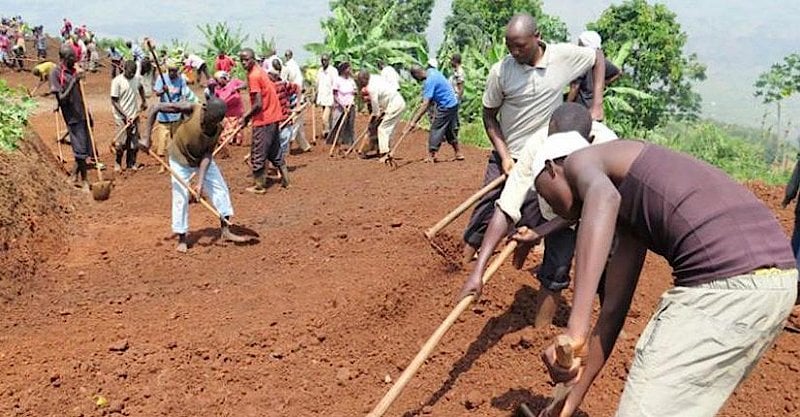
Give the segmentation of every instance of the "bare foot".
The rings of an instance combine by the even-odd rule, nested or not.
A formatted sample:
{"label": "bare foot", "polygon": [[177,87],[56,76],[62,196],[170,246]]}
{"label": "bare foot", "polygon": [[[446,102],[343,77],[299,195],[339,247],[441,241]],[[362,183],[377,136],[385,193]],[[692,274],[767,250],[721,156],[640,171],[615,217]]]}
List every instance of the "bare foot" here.
{"label": "bare foot", "polygon": [[238,235],[232,232],[229,227],[223,227],[221,231],[221,238],[225,241],[236,243],[243,243],[251,241],[251,237],[247,236]]}
{"label": "bare foot", "polygon": [[180,253],[187,253],[188,251],[188,246],[186,242],[179,242],[176,248],[176,251]]}
{"label": "bare foot", "polygon": [[537,311],[534,323],[534,328],[542,328],[548,326],[552,322],[559,304],[560,297],[560,293],[552,291],[542,287],[537,295],[536,304],[537,302]]}

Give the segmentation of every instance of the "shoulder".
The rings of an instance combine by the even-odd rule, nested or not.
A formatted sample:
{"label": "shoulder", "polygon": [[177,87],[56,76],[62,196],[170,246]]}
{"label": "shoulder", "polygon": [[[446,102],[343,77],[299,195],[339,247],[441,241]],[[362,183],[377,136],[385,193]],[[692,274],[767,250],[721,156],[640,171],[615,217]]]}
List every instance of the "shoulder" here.
{"label": "shoulder", "polygon": [[555,43],[553,44],[548,44],[546,49],[550,52],[551,59],[560,59],[589,56],[593,57],[597,55],[594,49],[573,44],[567,43]]}
{"label": "shoulder", "polygon": [[515,66],[518,65],[514,59],[511,55],[506,55],[504,58],[492,65],[489,74],[497,77],[501,77],[505,74],[507,74],[514,69]]}

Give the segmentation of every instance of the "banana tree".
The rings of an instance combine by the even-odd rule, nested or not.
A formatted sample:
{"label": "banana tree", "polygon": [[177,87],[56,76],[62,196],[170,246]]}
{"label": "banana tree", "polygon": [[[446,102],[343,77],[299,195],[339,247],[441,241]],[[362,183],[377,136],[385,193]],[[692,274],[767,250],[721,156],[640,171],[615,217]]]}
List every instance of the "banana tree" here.
{"label": "banana tree", "polygon": [[207,23],[203,25],[198,25],[197,27],[204,37],[205,41],[202,45],[207,56],[214,56],[221,52],[231,55],[236,55],[242,49],[243,45],[248,39],[249,35],[243,34],[239,26],[233,31],[226,22],[219,22],[213,25]]}
{"label": "banana tree", "polygon": [[395,16],[395,9],[394,5],[382,17],[376,26],[369,28],[362,27],[349,11],[341,6],[333,10],[333,18],[321,23],[325,39],[323,43],[308,43],[303,47],[314,55],[314,59],[308,63],[310,68],[316,68],[319,64],[319,56],[326,53],[330,55],[332,62],[349,61],[354,69],[364,68],[373,71],[377,71],[376,63],[379,59],[390,64],[399,64],[405,66],[418,62],[420,51],[425,51],[424,41],[420,39],[407,40],[393,39],[391,33],[387,30]]}

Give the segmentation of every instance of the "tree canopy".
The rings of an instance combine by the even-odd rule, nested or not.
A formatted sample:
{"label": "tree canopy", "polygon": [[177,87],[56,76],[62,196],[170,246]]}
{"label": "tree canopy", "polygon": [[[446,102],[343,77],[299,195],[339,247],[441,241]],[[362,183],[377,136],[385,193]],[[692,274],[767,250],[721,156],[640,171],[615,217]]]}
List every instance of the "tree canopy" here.
{"label": "tree canopy", "polygon": [[650,94],[655,99],[645,101],[633,99],[631,104],[635,109],[631,121],[636,127],[650,129],[662,123],[671,117],[694,119],[699,114],[701,98],[693,89],[692,82],[705,80],[705,66],[699,62],[696,55],[684,53],[687,36],[676,19],[676,15],[663,4],[649,4],[644,0],[626,0],[622,4],[613,5],[604,11],[597,22],[588,24],[587,28],[599,32],[603,39],[603,48],[607,55],[613,55],[630,41],[631,47],[623,69],[626,75],[617,84],[621,86],[631,87]]}
{"label": "tree canopy", "polygon": [[330,5],[332,10],[339,8],[345,8],[354,18],[360,27],[367,28],[376,26],[389,9],[395,7],[395,16],[388,26],[388,30],[396,35],[394,37],[406,39],[412,36],[424,37],[429,22],[435,0],[332,0]]}
{"label": "tree canopy", "polygon": [[463,51],[466,46],[474,46],[480,49],[488,49],[497,38],[501,39],[506,26],[510,18],[516,13],[528,13],[536,18],[542,37],[545,41],[567,41],[567,28],[565,23],[557,17],[544,13],[541,0],[454,0],[452,4],[452,14],[445,21],[445,42],[443,48],[455,51]]}

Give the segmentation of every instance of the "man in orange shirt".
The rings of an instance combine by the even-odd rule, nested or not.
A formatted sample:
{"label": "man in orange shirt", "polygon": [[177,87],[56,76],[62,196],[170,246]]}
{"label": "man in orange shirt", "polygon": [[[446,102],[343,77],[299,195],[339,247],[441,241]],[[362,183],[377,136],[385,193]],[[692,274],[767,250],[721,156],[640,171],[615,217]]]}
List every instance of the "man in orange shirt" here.
{"label": "man in orange shirt", "polygon": [[284,188],[289,186],[288,171],[285,164],[280,157],[279,121],[283,118],[283,113],[275,87],[265,71],[256,63],[254,51],[249,48],[243,48],[239,55],[240,60],[247,72],[249,92],[251,101],[251,109],[242,118],[242,126],[247,125],[252,119],[253,125],[251,148],[251,163],[254,180],[254,186],[247,188],[247,191],[257,194],[264,194],[266,190],[266,175],[265,170],[267,161],[271,162],[281,172],[281,183]]}

